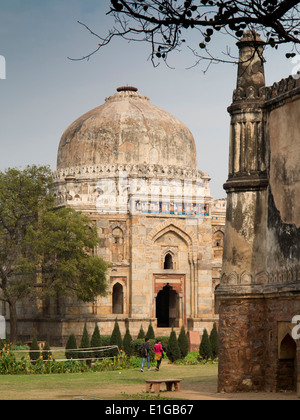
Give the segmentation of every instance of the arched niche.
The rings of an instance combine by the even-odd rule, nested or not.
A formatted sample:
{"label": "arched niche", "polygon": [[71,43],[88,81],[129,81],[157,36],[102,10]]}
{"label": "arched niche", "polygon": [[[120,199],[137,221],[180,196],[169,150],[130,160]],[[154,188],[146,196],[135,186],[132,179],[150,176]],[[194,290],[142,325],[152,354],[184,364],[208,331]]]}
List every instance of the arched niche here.
{"label": "arched niche", "polygon": [[124,294],[123,287],[120,283],[116,283],[113,287],[112,296],[112,310],[113,314],[123,314],[124,312]]}

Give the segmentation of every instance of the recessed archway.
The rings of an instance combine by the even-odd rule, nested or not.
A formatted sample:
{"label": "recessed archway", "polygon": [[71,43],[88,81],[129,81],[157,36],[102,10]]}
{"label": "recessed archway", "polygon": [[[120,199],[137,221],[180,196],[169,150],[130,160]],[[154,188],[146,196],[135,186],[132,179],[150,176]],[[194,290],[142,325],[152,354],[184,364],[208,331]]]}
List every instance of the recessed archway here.
{"label": "recessed archway", "polygon": [[280,345],[280,350],[278,363],[277,382],[277,391],[296,391],[297,385],[297,359],[296,357],[297,347],[295,342],[290,335],[291,334],[286,334],[282,341]]}
{"label": "recessed archway", "polygon": [[112,296],[113,310],[113,314],[123,314],[124,310],[124,296],[123,287],[120,283],[116,283],[113,288]]}
{"label": "recessed archway", "polygon": [[171,254],[169,253],[167,253],[164,260],[164,269],[173,269],[174,267],[173,262],[173,258]]}
{"label": "recessed archway", "polygon": [[156,301],[156,310],[157,326],[158,328],[171,327],[179,327],[179,296],[177,292],[168,284],[157,294]]}

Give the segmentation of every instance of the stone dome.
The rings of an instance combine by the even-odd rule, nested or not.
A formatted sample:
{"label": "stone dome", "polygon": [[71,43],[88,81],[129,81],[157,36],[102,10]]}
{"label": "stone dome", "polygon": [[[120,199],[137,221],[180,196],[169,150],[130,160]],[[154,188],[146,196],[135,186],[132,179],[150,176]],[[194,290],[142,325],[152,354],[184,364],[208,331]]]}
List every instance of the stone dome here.
{"label": "stone dome", "polygon": [[73,167],[102,164],[156,164],[197,169],[196,147],[192,134],[182,122],[167,112],[151,104],[149,98],[141,95],[136,88],[130,87],[117,88],[117,93],[106,99],[104,104],[88,112],[79,118],[68,127],[62,136],[59,146],[57,160],[57,170]]}

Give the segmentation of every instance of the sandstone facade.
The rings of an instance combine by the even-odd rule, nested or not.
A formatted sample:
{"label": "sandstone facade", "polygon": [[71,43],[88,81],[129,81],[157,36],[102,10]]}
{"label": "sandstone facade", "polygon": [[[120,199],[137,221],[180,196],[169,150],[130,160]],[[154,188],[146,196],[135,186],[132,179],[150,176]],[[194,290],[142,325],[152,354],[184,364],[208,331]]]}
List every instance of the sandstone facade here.
{"label": "sandstone facade", "polygon": [[80,337],[85,323],[91,333],[97,321],[102,335],[110,335],[117,318],[123,335],[128,325],[132,335],[137,337],[141,324],[146,332],[151,321],[157,335],[169,334],[172,327],[178,332],[183,324],[187,330],[198,333],[198,339],[204,328],[210,330],[218,318],[215,312],[214,291],[219,282],[223,249],[226,200],[213,201],[209,187],[209,176],[198,169],[194,139],[186,126],[173,116],[150,103],[149,99],[139,94],[136,88],[126,87],[120,89],[102,105],[79,118],[66,130],[61,139],[58,152],[57,170],[54,174],[55,192],[58,207],[69,206],[88,215],[97,227],[101,242],[95,253],[113,265],[108,274],[109,291],[107,297],[99,297],[91,304],[84,304],[73,299],[53,299],[35,304],[24,304],[19,308],[20,319],[19,328],[20,338],[30,338],[33,334],[54,344],[64,344],[71,332]]}

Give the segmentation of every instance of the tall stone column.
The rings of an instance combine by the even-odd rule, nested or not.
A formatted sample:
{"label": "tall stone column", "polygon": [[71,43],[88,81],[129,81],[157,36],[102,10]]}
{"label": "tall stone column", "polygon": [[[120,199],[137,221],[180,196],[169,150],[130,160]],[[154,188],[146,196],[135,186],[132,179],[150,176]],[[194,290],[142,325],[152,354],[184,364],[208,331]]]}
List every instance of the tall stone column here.
{"label": "tall stone column", "polygon": [[[221,283],[216,293],[220,318],[219,390],[231,392],[258,389],[262,380],[261,369],[261,348],[264,338],[263,334],[251,336],[251,331],[257,331],[255,325],[263,321],[263,308],[253,294],[253,288],[257,281],[260,273],[264,272],[265,268],[267,189],[268,184],[267,171],[267,153],[264,135],[264,116],[263,107],[264,103],[265,83],[263,59],[263,43],[258,34],[248,31],[238,43],[240,56],[238,69],[237,86],[233,96],[233,103],[228,109],[231,116],[231,124],[229,166],[229,177],[224,187],[227,193],[227,207],[224,251]],[[250,365],[252,359],[256,360],[255,366]]]}

